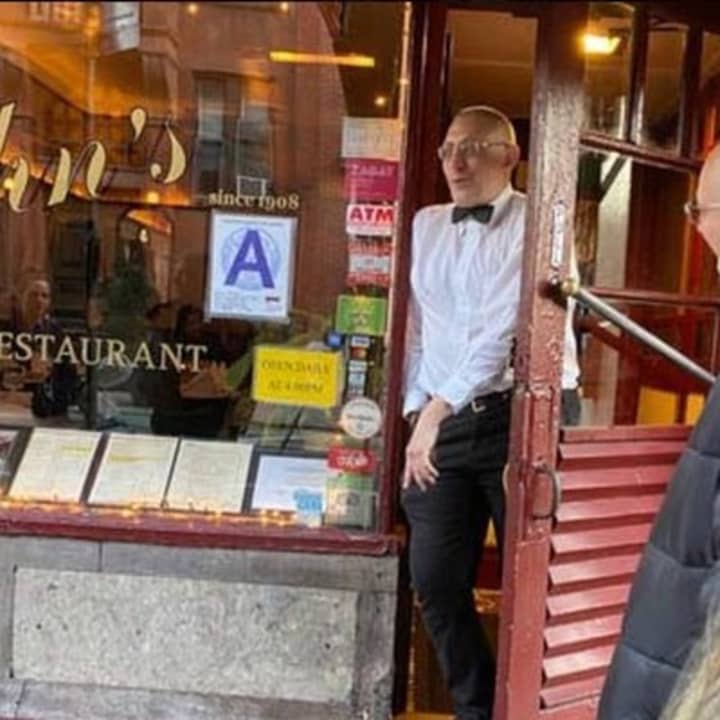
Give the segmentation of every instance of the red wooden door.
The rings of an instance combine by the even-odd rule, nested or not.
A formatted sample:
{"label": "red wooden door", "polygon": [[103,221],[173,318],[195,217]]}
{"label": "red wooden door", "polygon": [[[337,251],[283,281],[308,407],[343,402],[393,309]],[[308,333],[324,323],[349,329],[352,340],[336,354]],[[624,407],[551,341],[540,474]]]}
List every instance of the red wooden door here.
{"label": "red wooden door", "polygon": [[545,604],[544,644],[540,698],[540,717],[549,720],[592,720],[595,716],[597,701],[619,632],[631,581],[670,476],[687,440],[688,427],[568,428],[561,436],[558,468],[562,485],[562,499],[556,516],[557,522],[550,535],[550,557]]}

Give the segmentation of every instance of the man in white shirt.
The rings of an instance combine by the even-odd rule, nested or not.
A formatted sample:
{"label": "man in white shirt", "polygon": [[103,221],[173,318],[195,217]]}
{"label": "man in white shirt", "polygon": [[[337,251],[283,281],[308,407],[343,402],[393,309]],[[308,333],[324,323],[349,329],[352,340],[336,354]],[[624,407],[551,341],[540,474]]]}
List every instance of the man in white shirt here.
{"label": "man in white shirt", "polygon": [[[483,532],[492,517],[500,550],[503,538],[505,506],[502,476],[508,453],[512,377],[511,358],[519,306],[526,198],[512,188],[510,180],[520,155],[512,125],[502,113],[480,105],[462,110],[454,119],[438,152],[454,204],[428,206],[416,213],[413,224],[410,310],[403,414],[414,429],[406,449],[402,502],[411,527],[410,560],[412,581],[421,603],[423,618],[449,686],[458,720],[491,720],[495,669],[493,656],[476,614],[472,592]],[[574,367],[565,372],[564,385],[569,389],[578,382],[574,343],[571,339]]]}

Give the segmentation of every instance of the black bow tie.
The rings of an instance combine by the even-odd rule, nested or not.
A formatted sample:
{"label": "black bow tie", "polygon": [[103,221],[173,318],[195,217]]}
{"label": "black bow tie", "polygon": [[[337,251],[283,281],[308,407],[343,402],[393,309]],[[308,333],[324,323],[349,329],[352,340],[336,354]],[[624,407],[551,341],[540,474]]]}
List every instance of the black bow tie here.
{"label": "black bow tie", "polygon": [[482,204],[470,207],[453,206],[451,219],[453,224],[457,223],[469,217],[483,224],[487,224],[491,219],[493,212],[493,206],[489,204]]}

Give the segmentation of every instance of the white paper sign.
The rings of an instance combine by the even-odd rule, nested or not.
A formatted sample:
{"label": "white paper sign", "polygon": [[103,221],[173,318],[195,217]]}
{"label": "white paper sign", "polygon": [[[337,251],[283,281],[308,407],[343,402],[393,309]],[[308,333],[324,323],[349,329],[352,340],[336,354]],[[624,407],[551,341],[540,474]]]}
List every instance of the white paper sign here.
{"label": "white paper sign", "polygon": [[207,288],[205,313],[207,317],[287,321],[291,307],[296,223],[296,218],[220,212],[214,211],[211,217],[210,249],[208,255]]}
{"label": "white paper sign", "polygon": [[343,117],[342,144],[342,158],[363,158],[394,161],[400,160],[401,150],[402,127],[399,119],[387,118],[373,118]]}
{"label": "white paper sign", "polygon": [[182,439],[166,500],[167,505],[172,508],[218,512],[241,512],[243,499],[252,455],[253,444],[244,442],[235,443]]}
{"label": "white paper sign", "polygon": [[135,506],[141,505],[159,507],[162,501],[178,442],[177,438],[147,435],[133,435],[111,434],[90,496],[90,503]]}
{"label": "white paper sign", "polygon": [[351,437],[365,440],[371,438],[379,432],[382,422],[382,413],[377,403],[367,397],[357,397],[346,403],[342,409],[339,423],[343,430]]}
{"label": "white paper sign", "polygon": [[251,506],[251,510],[273,510],[294,512],[296,508],[295,493],[306,491],[322,493],[323,512],[325,503],[325,485],[329,474],[334,474],[328,469],[326,458],[312,458],[285,456],[263,455],[259,461],[255,481],[255,486]]}
{"label": "white paper sign", "polygon": [[36,428],[33,432],[11,487],[9,494],[12,498],[68,502],[78,502],[101,436],[98,432]]}

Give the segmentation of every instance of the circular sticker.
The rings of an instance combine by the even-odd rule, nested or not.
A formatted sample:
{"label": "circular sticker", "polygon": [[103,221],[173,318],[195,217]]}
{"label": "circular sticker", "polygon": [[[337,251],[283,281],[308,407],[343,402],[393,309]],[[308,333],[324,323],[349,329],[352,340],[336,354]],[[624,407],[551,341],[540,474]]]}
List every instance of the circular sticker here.
{"label": "circular sticker", "polygon": [[351,400],[342,407],[340,419],[340,425],[345,432],[353,438],[365,440],[370,438],[377,434],[381,426],[382,414],[378,404],[367,398],[359,397]]}

